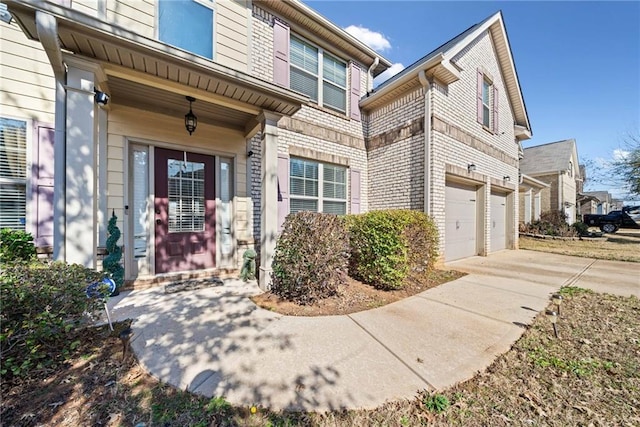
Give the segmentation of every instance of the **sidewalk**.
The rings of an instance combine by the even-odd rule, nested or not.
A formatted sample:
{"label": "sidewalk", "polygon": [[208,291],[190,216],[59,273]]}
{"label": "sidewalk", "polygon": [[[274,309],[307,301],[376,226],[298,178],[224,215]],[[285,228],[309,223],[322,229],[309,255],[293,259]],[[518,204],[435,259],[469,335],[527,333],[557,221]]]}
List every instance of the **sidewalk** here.
{"label": "sidewalk", "polygon": [[486,258],[475,258],[451,263],[448,267],[469,271],[469,275],[407,299],[379,308],[346,316],[318,317],[292,317],[279,315],[256,307],[247,297],[260,291],[255,284],[245,284],[237,280],[226,280],[224,286],[167,294],[162,287],[122,294],[111,301],[114,319],[134,318],[132,348],[145,368],[153,375],[180,388],[211,396],[224,396],[230,403],[241,406],[260,405],[276,409],[331,410],[345,408],[373,408],[389,400],[413,398],[419,389],[442,389],[469,378],[486,367],[500,354],[508,350],[536,315],[547,306],[550,294],[566,283],[587,287],[616,270],[616,280],[639,293],[640,264],[600,265],[589,259],[522,251],[505,251]]}

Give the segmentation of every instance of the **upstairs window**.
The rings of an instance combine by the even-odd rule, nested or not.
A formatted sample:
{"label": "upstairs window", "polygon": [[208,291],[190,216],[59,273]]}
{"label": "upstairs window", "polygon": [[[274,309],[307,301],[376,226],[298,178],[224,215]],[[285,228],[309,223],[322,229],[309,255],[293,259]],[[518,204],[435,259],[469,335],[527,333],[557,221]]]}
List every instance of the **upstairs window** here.
{"label": "upstairs window", "polygon": [[214,50],[214,4],[212,0],[160,0],[158,4],[158,36],[160,41],[213,60]]}
{"label": "upstairs window", "polygon": [[347,66],[345,62],[338,59],[318,48],[292,35],[290,41],[290,88],[306,95],[320,105],[333,109],[342,113],[346,113]]}
{"label": "upstairs window", "polygon": [[25,121],[0,118],[0,229],[7,228],[18,230],[25,230],[26,202],[26,149],[27,125]]}
{"label": "upstairs window", "polygon": [[498,121],[499,103],[498,89],[492,80],[492,79],[479,69],[477,72],[477,121],[487,130],[495,134],[499,133]]}

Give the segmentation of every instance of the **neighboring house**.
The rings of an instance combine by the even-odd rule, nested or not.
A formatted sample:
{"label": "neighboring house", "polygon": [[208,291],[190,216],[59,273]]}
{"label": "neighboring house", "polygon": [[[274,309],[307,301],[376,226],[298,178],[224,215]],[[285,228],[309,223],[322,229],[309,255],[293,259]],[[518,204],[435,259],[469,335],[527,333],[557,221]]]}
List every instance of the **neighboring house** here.
{"label": "neighboring house", "polygon": [[[440,231],[442,252],[446,260],[517,247],[518,143],[532,134],[500,12],[459,35],[372,92],[372,80],[392,64],[299,1],[146,1],[52,2],[6,1],[14,20],[11,24],[2,23],[2,182],[2,192],[12,193],[12,200],[2,197],[1,225],[35,232],[39,246],[51,245],[54,258],[98,268],[98,252],[105,244],[107,218],[115,212],[121,229],[126,279],[133,280],[167,274],[239,268],[244,250],[255,247],[260,253],[260,285],[266,289],[277,235],[286,215],[303,209],[340,214],[387,208],[423,209],[434,217]],[[109,93],[108,105],[99,106],[94,94]]]}
{"label": "neighboring house", "polygon": [[598,202],[597,201],[595,212],[590,212],[596,214],[607,214],[612,210],[612,195],[607,191],[593,191],[589,192],[585,192],[581,193],[585,196],[595,198]]}
{"label": "neighboring house", "polygon": [[550,209],[550,186],[551,185],[521,173],[519,187],[519,222],[522,224],[527,224],[540,219],[541,213]]}
{"label": "neighboring house", "polygon": [[600,200],[597,197],[583,194],[578,194],[578,200],[579,216],[581,219],[584,215],[591,214],[596,214],[598,210],[598,205],[600,204]]}
{"label": "neighboring house", "polygon": [[[561,141],[525,148],[523,157],[520,162],[520,172],[542,182],[550,185],[550,199],[549,210],[562,210],[567,217],[567,222],[571,224],[576,221],[577,209],[577,187],[582,179],[579,170],[577,147],[574,138]],[[543,206],[542,211],[548,210]]]}

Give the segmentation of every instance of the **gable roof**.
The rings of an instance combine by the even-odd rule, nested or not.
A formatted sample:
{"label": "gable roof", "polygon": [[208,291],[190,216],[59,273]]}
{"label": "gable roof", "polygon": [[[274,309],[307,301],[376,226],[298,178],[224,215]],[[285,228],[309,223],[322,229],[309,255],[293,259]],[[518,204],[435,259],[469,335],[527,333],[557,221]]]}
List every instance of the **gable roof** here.
{"label": "gable roof", "polygon": [[575,139],[568,139],[566,140],[549,143],[527,148],[524,149],[524,156],[520,163],[520,169],[521,173],[529,175],[538,175],[548,173],[556,172],[568,169],[570,160],[574,163],[574,167],[577,168],[577,151]]}
{"label": "gable roof", "polygon": [[419,75],[423,70],[428,77],[434,77],[447,84],[457,81],[460,77],[458,68],[450,62],[456,55],[470,44],[478,37],[487,31],[491,34],[506,88],[514,114],[515,124],[525,129],[530,134],[531,128],[508,38],[502,12],[498,11],[493,15],[474,25],[429,53],[391,78],[384,82],[360,101],[360,106],[364,109],[370,109],[388,102],[409,89],[419,86]]}

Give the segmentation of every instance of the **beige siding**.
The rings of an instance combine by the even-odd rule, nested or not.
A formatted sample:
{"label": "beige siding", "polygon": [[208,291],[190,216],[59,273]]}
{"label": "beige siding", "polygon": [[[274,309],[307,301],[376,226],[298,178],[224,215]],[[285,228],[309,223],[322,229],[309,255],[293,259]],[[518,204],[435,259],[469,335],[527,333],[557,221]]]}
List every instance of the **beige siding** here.
{"label": "beige siding", "polygon": [[98,6],[98,0],[73,0],[69,3],[71,3],[71,8],[78,11],[97,18],[98,12],[97,10]]}
{"label": "beige siding", "polygon": [[53,124],[54,120],[55,100],[55,83],[52,70],[47,57],[39,42],[31,41],[26,38],[14,21],[10,26],[0,22],[0,112],[3,116],[19,118],[27,118]]}
{"label": "beige siding", "polygon": [[124,163],[126,146],[124,141],[154,145],[180,150],[193,151],[235,158],[235,193],[234,222],[236,238],[240,240],[247,240],[252,238],[250,229],[251,205],[247,198],[247,169],[247,161],[245,149],[245,141],[241,133],[200,123],[196,132],[191,137],[185,132],[183,119],[149,112],[114,104],[109,112],[108,124],[107,171],[107,206],[108,212],[115,210],[123,228],[124,190],[126,167]]}
{"label": "beige siding", "polygon": [[249,24],[250,11],[244,2],[240,2],[228,0],[221,0],[216,3],[216,7],[215,30],[216,34],[215,57],[216,62],[243,72],[248,72],[248,36],[247,27]]}
{"label": "beige siding", "polygon": [[155,2],[151,0],[109,0],[107,3],[107,21],[112,24],[119,26],[148,38],[152,38],[155,36],[156,6]]}

